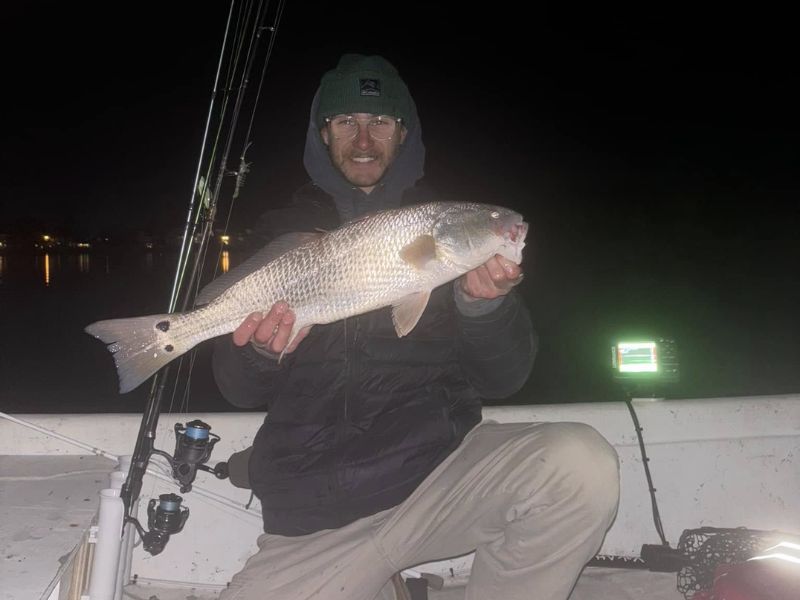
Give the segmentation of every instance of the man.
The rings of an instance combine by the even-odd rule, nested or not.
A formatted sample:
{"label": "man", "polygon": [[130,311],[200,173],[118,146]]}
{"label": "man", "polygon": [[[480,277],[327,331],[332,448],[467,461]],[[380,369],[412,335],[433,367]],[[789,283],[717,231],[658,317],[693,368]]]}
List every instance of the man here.
{"label": "man", "polygon": [[[245,320],[232,335],[218,340],[212,367],[221,392],[237,407],[267,406],[267,417],[256,437],[249,463],[249,481],[262,504],[265,532],[258,540],[260,550],[233,579],[224,599],[372,599],[403,593],[387,584],[393,574],[412,565],[477,551],[466,597],[473,599],[566,599],[584,564],[596,553],[615,513],[618,499],[618,468],[615,452],[597,432],[583,424],[481,424],[481,399],[502,399],[520,389],[530,372],[537,343],[526,308],[513,287],[522,276],[520,267],[498,256],[433,293],[417,327],[405,338],[396,337],[388,308],[323,326],[309,327],[286,347],[294,315],[284,301]],[[433,199],[419,181],[423,175],[424,149],[415,104],[396,70],[384,58],[345,54],[336,68],[324,75],[312,105],[304,161],[312,182],[300,189],[286,208],[269,211],[264,218],[265,239],[287,232],[334,228],[344,221],[366,213]]]}

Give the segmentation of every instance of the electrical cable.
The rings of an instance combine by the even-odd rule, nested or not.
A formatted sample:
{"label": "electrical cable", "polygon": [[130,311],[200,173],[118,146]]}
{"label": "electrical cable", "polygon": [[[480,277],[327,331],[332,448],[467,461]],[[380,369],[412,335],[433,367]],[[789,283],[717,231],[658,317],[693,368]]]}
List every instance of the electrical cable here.
{"label": "electrical cable", "polygon": [[655,493],[657,489],[653,486],[653,482],[649,467],[649,458],[647,457],[644,440],[642,434],[643,429],[640,424],[629,394],[626,391],[625,403],[628,409],[634,424],[640,449],[645,474],[651,499],[651,504],[655,528],[664,546],[669,546],[664,533]]}

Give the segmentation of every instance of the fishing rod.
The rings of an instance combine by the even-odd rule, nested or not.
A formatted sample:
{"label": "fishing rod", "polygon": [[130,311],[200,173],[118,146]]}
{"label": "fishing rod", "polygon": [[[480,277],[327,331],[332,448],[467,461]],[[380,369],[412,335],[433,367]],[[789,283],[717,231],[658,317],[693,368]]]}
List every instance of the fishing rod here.
{"label": "fishing rod", "polygon": [[[270,44],[264,60],[258,92],[259,96],[285,1],[279,2],[272,25],[265,28],[268,4],[261,0],[255,8],[252,0],[248,0],[239,10],[235,35],[230,36],[236,0],[232,0],[229,10],[212,91],[175,277],[168,312],[184,311],[193,305],[213,226],[224,177],[238,174],[227,169],[227,161],[234,142],[238,122],[263,33],[270,32]],[[163,397],[170,374],[169,364],[153,378],[126,480],[120,493],[124,506],[124,525],[131,524],[142,537],[144,550],[154,555],[161,552],[172,534],[181,532],[189,514],[188,508],[181,505],[182,498],[175,494],[162,494],[157,501],[153,498],[147,507],[149,532],[140,524],[133,511],[142,489],[142,482],[152,455],[157,454],[166,459],[172,468],[173,479],[179,484],[182,493],[190,490],[198,469],[208,472],[221,479],[228,477],[227,463],[219,463],[213,468],[206,466],[214,445],[221,438],[210,432],[211,427],[201,421],[175,424],[176,445],[173,455],[155,448],[156,431]],[[239,78],[232,115],[226,120],[227,104],[233,90],[244,42],[249,38],[247,56]],[[222,101],[218,102],[223,65],[226,55],[230,63]],[[208,157],[206,153],[211,126],[213,120],[218,121],[215,141]],[[227,132],[222,155],[217,159],[217,146],[227,126]],[[249,146],[250,127],[240,163],[244,165],[244,154]],[[240,175],[237,179],[236,196],[245,179]],[[208,184],[216,163],[217,167],[213,185]],[[191,269],[187,272],[193,250],[195,254]],[[258,102],[258,95],[252,109],[254,113]]]}
{"label": "fishing rod", "polygon": [[[162,396],[170,366],[167,366],[164,370],[156,374],[152,381],[148,396],[148,400],[139,429],[126,482],[122,486],[121,495],[125,510],[125,521],[129,522],[136,517],[130,513],[140,494],[143,480],[154,446]],[[234,6],[233,0],[230,6],[208,111],[197,169],[195,175],[189,209],[176,269],[176,275],[168,308],[169,312],[175,311],[177,306],[177,297],[183,270],[191,250],[191,240],[193,236],[192,224],[196,203],[196,191],[205,154],[212,118],[215,113],[220,76],[227,46]]]}

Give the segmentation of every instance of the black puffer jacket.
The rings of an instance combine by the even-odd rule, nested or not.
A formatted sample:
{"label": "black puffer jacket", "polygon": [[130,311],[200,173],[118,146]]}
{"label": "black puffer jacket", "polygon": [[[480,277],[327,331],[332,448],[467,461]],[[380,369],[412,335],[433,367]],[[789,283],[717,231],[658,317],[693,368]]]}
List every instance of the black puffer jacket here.
{"label": "black puffer jacket", "polygon": [[[234,405],[247,408],[266,406],[267,416],[255,439],[249,467],[251,486],[262,503],[265,531],[285,535],[301,535],[328,528],[336,528],[402,502],[481,419],[481,398],[502,398],[520,389],[529,374],[537,345],[527,311],[516,292],[467,317],[456,306],[452,283],[436,289],[416,328],[405,338],[396,337],[389,308],[311,329],[310,334],[279,364],[248,346],[236,348],[228,335],[217,340],[213,360],[214,375],[222,394]],[[261,231],[265,239],[288,232],[331,228],[362,212],[434,199],[414,184],[421,175],[420,154],[424,154],[418,128],[412,121],[404,148],[380,186],[369,197],[347,185],[331,165],[311,123],[305,165],[316,182],[301,189],[288,207],[266,213]]]}

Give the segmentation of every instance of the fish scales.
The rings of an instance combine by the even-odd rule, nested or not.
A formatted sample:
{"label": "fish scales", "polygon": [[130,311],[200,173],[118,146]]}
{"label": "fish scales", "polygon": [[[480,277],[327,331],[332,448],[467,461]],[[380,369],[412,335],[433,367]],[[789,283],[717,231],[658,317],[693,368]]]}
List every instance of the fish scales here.
{"label": "fish scales", "polygon": [[[241,310],[232,320],[236,325],[251,312],[268,309],[276,302],[282,300],[291,306],[296,314],[298,323],[312,322],[319,323],[331,322],[349,316],[356,310],[368,310],[382,306],[399,290],[414,288],[428,279],[425,272],[418,271],[399,258],[399,250],[430,230],[431,215],[402,213],[398,215],[380,214],[335,231],[312,244],[288,252],[266,267],[254,273],[229,290],[230,295],[237,297]],[[219,298],[221,306],[227,299],[224,295]]]}

